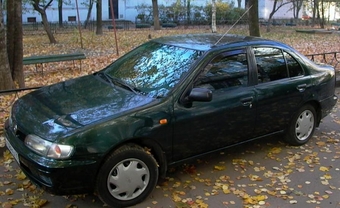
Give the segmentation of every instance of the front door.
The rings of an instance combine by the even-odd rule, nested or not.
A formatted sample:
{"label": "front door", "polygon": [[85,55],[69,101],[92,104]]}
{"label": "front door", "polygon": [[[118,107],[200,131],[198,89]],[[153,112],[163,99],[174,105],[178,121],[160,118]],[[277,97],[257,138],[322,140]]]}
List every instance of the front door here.
{"label": "front door", "polygon": [[244,49],[222,53],[216,56],[207,64],[202,72],[194,82],[193,86],[196,88],[207,88],[211,90],[213,94],[212,102],[193,102],[191,107],[185,107],[176,103],[174,110],[174,118],[173,159],[177,161],[208,152],[224,148],[228,145],[245,140],[252,136],[256,114],[255,104],[256,98],[254,88],[248,85],[248,66],[247,55]]}

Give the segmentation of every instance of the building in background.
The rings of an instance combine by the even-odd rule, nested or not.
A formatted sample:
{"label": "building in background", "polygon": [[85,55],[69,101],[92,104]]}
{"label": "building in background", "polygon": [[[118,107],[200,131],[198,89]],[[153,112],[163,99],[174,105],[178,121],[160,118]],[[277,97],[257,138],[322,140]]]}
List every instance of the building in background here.
{"label": "building in background", "polygon": [[[153,0],[112,0],[115,18],[117,20],[127,20],[135,22],[136,18],[139,13],[137,7],[143,5],[151,5]],[[71,1],[71,4],[63,4],[63,22],[73,22],[77,21],[77,9],[76,1]],[[33,8],[30,4],[24,4],[25,11],[23,14],[23,23],[41,22],[41,17]],[[272,9],[274,0],[259,0],[259,17],[267,20]],[[276,19],[290,19],[294,17],[292,9],[292,4],[286,4],[276,12],[273,18]],[[46,10],[49,22],[57,22],[59,17],[58,14],[58,5],[57,1],[54,1],[51,6]],[[326,8],[327,16],[326,18],[332,21],[340,19],[339,7],[337,10],[335,4],[330,4],[330,6]],[[102,0],[102,9],[103,21],[112,19],[110,4],[109,0]],[[83,3],[88,1],[86,0],[78,0],[79,16],[81,22],[85,21],[88,13],[88,7]],[[190,6],[204,6],[211,0],[190,0]],[[158,6],[170,6],[177,2],[177,0],[158,0]],[[304,6],[299,15],[300,20],[304,16],[312,15],[310,9],[306,6]],[[95,21],[96,15],[96,8],[94,4],[90,19]],[[224,2],[234,3],[237,7],[237,0],[229,0]],[[186,6],[187,0],[181,0],[180,2]],[[244,9],[244,0],[242,0],[241,4]],[[308,5],[308,3],[304,4]]]}
{"label": "building in background", "polygon": [[[115,19],[128,20],[134,22],[138,14],[137,7],[141,5],[151,5],[153,0],[112,0],[112,4],[114,9],[114,13]],[[76,1],[71,1],[71,4],[63,4],[63,21],[68,22],[76,21],[77,17],[77,13],[76,8],[77,8]],[[23,22],[40,22],[41,18],[38,12],[34,11],[32,6],[30,4],[26,4],[22,7],[26,8],[23,14]],[[58,14],[58,2],[55,0],[47,10],[47,14],[49,22],[57,22],[59,17]],[[103,20],[111,20],[112,18],[110,4],[109,0],[102,0],[102,7],[103,9],[102,14]],[[80,21],[85,21],[87,16],[88,11],[88,7],[84,3],[88,0],[78,0],[78,4],[79,14]],[[158,0],[158,5],[169,6],[177,2],[176,0]],[[206,5],[207,1],[205,0],[191,0],[191,5],[197,5],[202,6]],[[91,16],[90,20],[95,20],[96,16],[96,9],[95,4],[92,9]],[[186,2],[182,0],[182,2]]]}

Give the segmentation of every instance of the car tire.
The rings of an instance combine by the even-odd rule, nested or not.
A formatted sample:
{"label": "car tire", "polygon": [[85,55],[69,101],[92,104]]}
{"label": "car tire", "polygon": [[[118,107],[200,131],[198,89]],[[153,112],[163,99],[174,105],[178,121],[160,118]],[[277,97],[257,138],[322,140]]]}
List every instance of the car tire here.
{"label": "car tire", "polygon": [[142,202],[153,190],[158,180],[159,172],[157,162],[150,152],[148,152],[138,145],[132,144],[128,144],[119,148],[109,155],[99,171],[96,182],[96,192],[101,200],[108,205],[114,207],[128,207]]}
{"label": "car tire", "polygon": [[285,139],[289,144],[294,145],[302,145],[306,143],[310,140],[313,135],[316,125],[317,118],[315,109],[312,105],[308,104],[299,109],[299,110],[293,117],[285,135]]}

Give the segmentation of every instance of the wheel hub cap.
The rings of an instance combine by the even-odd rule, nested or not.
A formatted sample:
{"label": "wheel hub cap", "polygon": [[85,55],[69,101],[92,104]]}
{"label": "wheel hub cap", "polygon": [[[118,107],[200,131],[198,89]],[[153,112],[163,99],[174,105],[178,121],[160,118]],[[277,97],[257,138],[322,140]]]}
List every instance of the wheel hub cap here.
{"label": "wheel hub cap", "polygon": [[145,163],[137,159],[127,159],[117,164],[111,171],[107,180],[107,186],[112,196],[120,200],[130,200],[135,198],[139,196],[146,188],[149,182],[150,172]]}
{"label": "wheel hub cap", "polygon": [[314,117],[312,112],[308,110],[306,110],[301,113],[297,120],[295,128],[296,130],[296,136],[300,141],[307,139],[311,134],[313,130],[314,124]]}

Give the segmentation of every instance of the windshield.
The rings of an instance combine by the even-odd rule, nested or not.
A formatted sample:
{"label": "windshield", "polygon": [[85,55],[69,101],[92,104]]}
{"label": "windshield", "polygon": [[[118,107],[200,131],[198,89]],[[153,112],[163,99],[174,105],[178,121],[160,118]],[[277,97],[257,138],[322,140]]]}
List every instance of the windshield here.
{"label": "windshield", "polygon": [[103,72],[106,73],[111,77],[116,78],[142,93],[150,97],[158,98],[166,96],[180,80],[182,74],[186,73],[189,69],[193,61],[199,57],[202,53],[198,51],[153,42],[149,42],[137,48],[119,59],[107,67]]}

